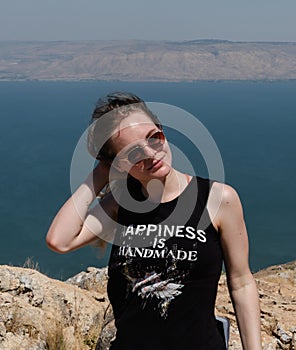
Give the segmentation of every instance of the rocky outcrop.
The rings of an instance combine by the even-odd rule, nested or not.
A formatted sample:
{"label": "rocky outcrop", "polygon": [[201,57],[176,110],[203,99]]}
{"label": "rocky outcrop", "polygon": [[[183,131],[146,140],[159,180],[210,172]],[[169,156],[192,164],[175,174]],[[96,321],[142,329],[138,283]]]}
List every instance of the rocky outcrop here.
{"label": "rocky outcrop", "polygon": [[[108,350],[110,341],[115,335],[114,322],[110,305],[107,298],[106,291],[107,278],[106,269],[90,268],[64,282],[51,279],[34,270],[30,269],[7,266],[0,266],[0,350],[16,350],[21,349],[28,350],[57,349],[76,350],[85,349]],[[262,331],[263,346],[264,350],[282,349],[296,349],[296,295],[295,291],[296,269],[296,262],[268,268],[259,272],[254,275],[258,285],[261,307]],[[225,275],[222,275],[219,284],[219,288],[216,306],[216,314],[228,317],[231,323],[230,349],[236,350],[242,349],[240,341],[233,308],[228,293]]]}
{"label": "rocky outcrop", "polygon": [[59,349],[72,350],[94,349],[98,338],[103,326],[104,317],[108,304],[105,294],[96,289],[89,291],[67,283],[51,279],[35,270],[8,266],[0,266],[0,350],[28,350]]}
{"label": "rocky outcrop", "polygon": [[[263,348],[264,350],[283,349],[287,349],[292,350],[296,349],[296,290],[295,286],[296,282],[296,261],[286,264],[273,266],[258,272],[254,274],[258,288],[260,300]],[[240,341],[233,308],[229,297],[225,275],[222,275],[219,284],[219,289],[216,306],[217,314],[228,317],[231,322],[231,326],[230,349],[235,350],[242,350]]]}

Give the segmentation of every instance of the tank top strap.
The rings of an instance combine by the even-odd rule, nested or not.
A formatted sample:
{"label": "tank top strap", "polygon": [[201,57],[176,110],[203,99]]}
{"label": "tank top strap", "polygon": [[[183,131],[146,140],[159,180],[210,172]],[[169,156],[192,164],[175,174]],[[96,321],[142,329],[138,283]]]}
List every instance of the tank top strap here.
{"label": "tank top strap", "polygon": [[197,185],[198,193],[198,200],[202,208],[203,208],[206,206],[211,188],[214,181],[210,179],[206,178],[201,178],[203,177],[196,176]]}
{"label": "tank top strap", "polygon": [[212,223],[212,222],[207,209],[207,203],[211,187],[214,181],[207,178],[203,178],[198,176],[194,176],[191,181],[195,181],[196,185],[194,187],[192,183],[192,188],[196,188],[197,194],[195,209],[192,214],[192,218],[196,219],[194,220],[198,222],[199,222],[200,227],[204,227],[205,228],[209,227]]}

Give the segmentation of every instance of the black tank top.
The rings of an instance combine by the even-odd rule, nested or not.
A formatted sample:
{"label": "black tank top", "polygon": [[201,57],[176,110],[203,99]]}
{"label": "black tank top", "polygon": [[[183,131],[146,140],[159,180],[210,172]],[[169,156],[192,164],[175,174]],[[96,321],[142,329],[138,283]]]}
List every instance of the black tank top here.
{"label": "black tank top", "polygon": [[[112,343],[110,350],[224,350],[225,346],[215,320],[214,309],[218,282],[222,267],[222,254],[219,235],[211,222],[206,207],[211,181],[194,176],[184,191],[174,200],[154,206],[143,196],[139,183],[132,178],[128,180],[128,188],[133,197],[139,204],[139,210],[119,207],[118,220],[120,225],[111,252],[109,263],[108,295],[113,308],[117,331],[116,338]],[[140,203],[151,204],[151,210],[145,212],[141,207]]]}

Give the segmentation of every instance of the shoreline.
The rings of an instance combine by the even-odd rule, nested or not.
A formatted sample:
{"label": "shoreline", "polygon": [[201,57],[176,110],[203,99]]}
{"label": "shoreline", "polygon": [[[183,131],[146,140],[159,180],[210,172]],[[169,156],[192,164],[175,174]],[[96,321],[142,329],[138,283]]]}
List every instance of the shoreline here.
{"label": "shoreline", "polygon": [[80,78],[70,79],[65,78],[57,79],[56,78],[50,79],[32,79],[28,78],[24,79],[6,79],[0,78],[0,83],[4,82],[15,83],[29,82],[34,83],[141,83],[146,84],[161,83],[168,84],[166,83],[179,84],[186,83],[190,84],[201,83],[245,83],[266,83],[295,82],[296,78],[270,79],[269,78],[263,79],[257,78],[259,79],[202,79],[192,80],[188,79],[168,80],[131,80],[109,79],[84,79],[78,79]]}

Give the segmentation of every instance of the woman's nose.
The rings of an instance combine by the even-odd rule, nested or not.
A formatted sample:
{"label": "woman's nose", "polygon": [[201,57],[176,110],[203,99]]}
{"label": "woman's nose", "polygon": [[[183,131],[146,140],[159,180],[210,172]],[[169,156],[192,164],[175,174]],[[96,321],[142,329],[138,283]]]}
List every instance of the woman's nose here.
{"label": "woman's nose", "polygon": [[148,145],[147,145],[141,150],[143,150],[145,158],[154,158],[157,152]]}

